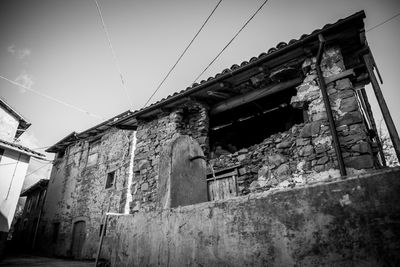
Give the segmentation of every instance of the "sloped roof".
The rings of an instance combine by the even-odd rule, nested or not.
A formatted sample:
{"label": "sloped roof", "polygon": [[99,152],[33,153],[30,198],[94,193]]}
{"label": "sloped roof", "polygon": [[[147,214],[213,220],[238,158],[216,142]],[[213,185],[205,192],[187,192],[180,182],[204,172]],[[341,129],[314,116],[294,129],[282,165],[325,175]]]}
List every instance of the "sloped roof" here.
{"label": "sloped roof", "polygon": [[19,126],[15,136],[15,138],[17,138],[24,133],[25,130],[31,126],[31,122],[30,124],[25,118],[9,105],[2,99],[0,97],[0,106],[4,108],[7,111],[19,121]]}
{"label": "sloped roof", "polygon": [[[350,16],[342,19],[332,24],[327,24],[320,29],[315,30],[309,34],[304,34],[298,39],[291,39],[288,43],[282,42],[278,43],[275,47],[270,48],[267,52],[262,53],[257,57],[253,57],[249,60],[239,64],[235,64],[212,77],[194,84],[181,91],[168,96],[144,108],[134,111],[129,110],[114,117],[81,133],[77,134],[78,139],[87,137],[93,135],[93,136],[112,127],[127,128],[131,126],[135,126],[139,117],[148,114],[152,114],[157,110],[161,108],[174,106],[187,100],[188,97],[208,89],[215,85],[247,71],[257,68],[268,62],[275,61],[281,61],[281,64],[290,59],[284,56],[294,50],[306,46],[312,46],[317,50],[318,44],[318,35],[323,33],[327,44],[331,41],[335,41],[338,37],[338,33],[352,27],[358,31],[364,30],[364,24],[363,19],[366,17],[364,11],[360,11]],[[59,149],[63,149],[70,143],[66,142],[60,147],[61,140],[56,148],[56,144],[47,150],[47,152],[55,152]]]}
{"label": "sloped roof", "polygon": [[0,147],[2,147],[17,151],[24,154],[40,159],[44,159],[45,157],[46,156],[42,154],[38,152],[37,152],[19,144],[13,143],[0,139]]}
{"label": "sloped roof", "polygon": [[36,190],[36,189],[47,188],[49,181],[48,179],[40,179],[39,181],[28,188],[21,193],[20,196],[21,197],[27,196]]}

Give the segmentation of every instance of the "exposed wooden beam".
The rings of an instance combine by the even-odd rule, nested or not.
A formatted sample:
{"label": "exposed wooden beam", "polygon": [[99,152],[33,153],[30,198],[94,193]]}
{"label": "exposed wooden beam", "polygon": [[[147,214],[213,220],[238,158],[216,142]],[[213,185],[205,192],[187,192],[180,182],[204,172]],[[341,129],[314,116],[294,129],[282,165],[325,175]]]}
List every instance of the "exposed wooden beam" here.
{"label": "exposed wooden beam", "polygon": [[218,104],[211,108],[210,114],[215,114],[237,107],[251,102],[264,97],[278,92],[295,86],[302,82],[302,78],[297,78],[292,80],[273,85],[266,88],[261,89],[249,92],[249,93],[226,100]]}
{"label": "exposed wooden beam", "polygon": [[117,129],[126,130],[135,130],[137,129],[137,125],[117,125],[116,127]]}
{"label": "exposed wooden beam", "polygon": [[351,76],[355,76],[354,70],[353,69],[349,69],[349,70],[344,71],[336,75],[331,76],[324,79],[325,80],[325,84],[328,85],[328,84],[337,80],[346,78]]}

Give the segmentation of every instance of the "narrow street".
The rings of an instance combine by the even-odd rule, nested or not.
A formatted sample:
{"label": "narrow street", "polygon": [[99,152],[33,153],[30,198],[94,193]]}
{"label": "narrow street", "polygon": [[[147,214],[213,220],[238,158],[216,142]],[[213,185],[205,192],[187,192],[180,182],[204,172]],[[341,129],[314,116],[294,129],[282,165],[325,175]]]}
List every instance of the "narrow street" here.
{"label": "narrow street", "polygon": [[42,257],[30,255],[19,255],[17,256],[9,256],[4,259],[0,261],[0,266],[18,266],[35,267],[39,266],[54,267],[90,267],[94,266],[94,261],[80,261],[63,259]]}

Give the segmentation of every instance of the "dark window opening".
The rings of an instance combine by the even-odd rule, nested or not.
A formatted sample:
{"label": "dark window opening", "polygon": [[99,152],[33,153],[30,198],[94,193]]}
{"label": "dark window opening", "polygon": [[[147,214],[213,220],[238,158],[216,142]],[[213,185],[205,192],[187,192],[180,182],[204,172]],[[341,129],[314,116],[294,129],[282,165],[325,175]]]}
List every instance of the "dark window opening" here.
{"label": "dark window opening", "polygon": [[60,150],[62,151],[58,151],[56,159],[57,158],[58,159],[62,159],[63,158],[65,154],[65,150]]}
{"label": "dark window opening", "polygon": [[111,171],[113,172],[110,172],[107,174],[106,185],[105,187],[106,189],[112,187],[114,184],[115,175],[115,171]]}
{"label": "dark window opening", "polygon": [[233,153],[243,148],[247,148],[253,145],[260,143],[270,136],[277,133],[287,131],[294,125],[304,122],[303,110],[293,108],[290,104],[290,100],[297,92],[295,88],[292,88],[232,109],[210,117],[210,141],[212,157],[218,157],[221,155]]}
{"label": "dark window opening", "polygon": [[55,243],[57,242],[58,237],[59,233],[60,223],[58,222],[54,223],[53,224],[53,229],[52,242]]}

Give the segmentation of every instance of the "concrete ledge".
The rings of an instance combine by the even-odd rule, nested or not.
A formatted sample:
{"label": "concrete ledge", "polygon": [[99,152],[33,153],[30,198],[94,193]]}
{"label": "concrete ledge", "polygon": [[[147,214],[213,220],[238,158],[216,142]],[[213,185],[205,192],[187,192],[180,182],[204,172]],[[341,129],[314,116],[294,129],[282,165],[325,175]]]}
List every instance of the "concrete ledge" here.
{"label": "concrete ledge", "polygon": [[110,230],[106,246],[111,256],[111,261],[114,266],[265,266],[396,266],[400,265],[400,168],[392,168],[304,187],[260,193],[222,201],[210,202],[157,212],[139,213],[134,215],[113,217],[110,222]]}

